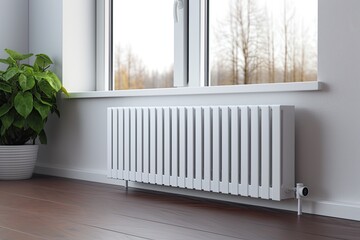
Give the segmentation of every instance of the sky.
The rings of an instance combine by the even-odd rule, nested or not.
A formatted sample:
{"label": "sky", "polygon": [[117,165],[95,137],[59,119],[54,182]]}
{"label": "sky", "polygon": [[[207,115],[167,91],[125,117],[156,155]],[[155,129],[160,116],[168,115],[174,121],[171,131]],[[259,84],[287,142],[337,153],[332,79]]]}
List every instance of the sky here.
{"label": "sky", "polygon": [[[317,18],[318,6],[318,0],[286,0],[287,2],[291,2],[296,5],[297,12],[300,16],[304,16],[304,20],[306,24],[313,23],[314,21],[314,17]],[[210,15],[212,20],[219,19],[224,19],[229,11],[229,6],[231,2],[235,2],[235,0],[210,0]],[[269,11],[273,12],[274,16],[282,16],[284,0],[257,0],[258,6],[268,6]],[[315,28],[316,26],[311,25]]]}
{"label": "sky", "polygon": [[173,64],[174,53],[173,18],[173,0],[130,0],[114,0],[114,11],[113,15],[114,27],[114,48],[120,44],[122,48],[126,48],[130,46],[134,53],[142,58],[144,64],[151,70],[168,70]]}

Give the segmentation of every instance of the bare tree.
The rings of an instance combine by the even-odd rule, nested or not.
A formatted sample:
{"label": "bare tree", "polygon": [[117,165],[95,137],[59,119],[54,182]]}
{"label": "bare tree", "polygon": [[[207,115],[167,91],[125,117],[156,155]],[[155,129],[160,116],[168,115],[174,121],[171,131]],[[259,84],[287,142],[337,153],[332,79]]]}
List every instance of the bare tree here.
{"label": "bare tree", "polygon": [[240,0],[236,2],[236,12],[235,17],[237,25],[240,29],[241,37],[240,41],[243,58],[243,67],[242,65],[244,84],[250,83],[250,71],[251,73],[250,66],[251,57],[250,48],[250,43],[252,39],[252,29],[253,31],[252,22],[253,18],[252,17],[252,8],[253,0]]}
{"label": "bare tree", "polygon": [[124,89],[139,88],[143,88],[144,78],[145,80],[147,70],[139,57],[135,55],[130,47],[127,47],[124,51],[119,45],[116,49],[114,69],[115,70],[114,74],[115,78],[115,89]]}
{"label": "bare tree", "polygon": [[256,75],[252,77],[252,73],[260,74],[260,68],[263,60],[261,55],[264,41],[261,33],[260,35],[260,29],[263,22],[256,0],[236,0],[231,2],[229,9],[229,14],[224,25],[221,23],[221,29],[225,25],[229,28],[219,31],[223,37],[219,40],[224,43],[225,60],[229,62],[230,68],[230,84],[237,84],[242,83],[247,84],[251,83],[252,79],[257,79]]}
{"label": "bare tree", "polygon": [[250,45],[254,49],[252,58],[254,59],[252,68],[253,74],[252,72],[253,77],[250,75],[250,80],[256,83],[260,83],[264,82],[264,77],[267,76],[263,73],[266,71],[268,42],[267,41],[267,27],[266,8],[260,8],[256,5],[256,11],[255,13],[256,17],[253,22],[255,27],[254,30],[254,43]]}
{"label": "bare tree", "polygon": [[215,26],[215,41],[210,42],[211,48],[215,47],[216,54],[212,55],[211,61],[211,81],[214,85],[231,84],[243,84],[266,82],[272,83],[280,81],[286,82],[316,80],[317,72],[317,34],[315,25],[317,21],[317,17],[315,11],[311,11],[310,17],[303,9],[304,5],[300,2],[292,0],[279,0],[282,5],[282,9],[275,9],[275,6],[267,5],[260,1],[256,0],[228,0],[229,4],[228,14],[217,22],[218,26]]}
{"label": "bare tree", "polygon": [[116,46],[115,50],[114,69],[114,89],[122,89],[122,88],[121,79],[122,81],[121,74],[121,64],[122,50],[120,46]]}
{"label": "bare tree", "polygon": [[305,44],[306,38],[305,39],[306,32],[304,27],[304,23],[302,21],[301,28],[301,50],[300,67],[300,80],[303,81],[304,81],[305,75],[305,69],[306,65],[305,58],[305,48],[306,42]]}
{"label": "bare tree", "polygon": [[[316,37],[316,32],[309,32],[309,25],[304,25],[304,16],[299,15],[296,8],[296,5],[293,0],[288,0],[284,5],[284,41],[284,63],[284,81],[290,82],[301,81],[316,80],[317,68],[316,64],[317,60],[317,54]],[[317,29],[312,27],[311,29]],[[316,24],[315,20],[314,24]]]}
{"label": "bare tree", "polygon": [[232,68],[231,69],[231,80],[233,84],[238,84],[239,78],[239,54],[240,40],[241,34],[238,27],[235,25],[237,24],[235,20],[233,14],[235,13],[231,13],[230,18],[230,29],[231,33],[230,37],[231,45],[230,59]]}
{"label": "bare tree", "polygon": [[[316,50],[316,46],[313,46],[309,41],[310,35],[308,27],[305,26],[304,21],[302,18],[301,27],[301,32],[299,48],[299,77],[301,81],[312,80],[316,79],[313,77],[308,76],[307,71],[308,70],[317,71],[313,69],[310,69],[313,67],[308,63],[315,60],[317,57]],[[312,54],[310,53],[313,52]]]}
{"label": "bare tree", "polygon": [[284,0],[284,35],[284,76],[283,78],[284,82],[287,82],[288,62],[288,27],[287,10],[287,6],[286,1],[288,0]]}
{"label": "bare tree", "polygon": [[266,51],[267,55],[267,59],[266,63],[268,75],[268,82],[270,83],[274,83],[275,81],[275,51],[274,30],[274,19],[272,11],[271,14],[268,9],[267,4],[265,10],[267,14],[266,15],[266,23],[267,21],[266,31],[267,35],[266,36],[267,47]]}
{"label": "bare tree", "polygon": [[[236,8],[230,11],[227,25],[228,24],[229,28],[228,31],[223,32],[221,39],[225,39],[227,43],[225,49],[227,53],[227,57],[230,63],[231,68],[230,70],[231,74],[229,80],[230,80],[229,84],[238,84],[240,79],[239,69],[240,65],[240,54],[241,34],[241,30],[238,25],[238,20],[237,15],[240,10],[241,12],[241,6],[236,3],[234,7],[231,3],[229,7],[231,9]],[[223,24],[220,24],[221,28]]]}
{"label": "bare tree", "polygon": [[[291,35],[292,41],[292,60],[291,58],[292,66],[292,79],[291,79],[294,83],[297,80],[298,66],[297,62],[298,56],[297,36],[296,32],[296,29],[297,28],[293,27],[292,32],[292,37]],[[295,25],[295,22],[294,23]]]}
{"label": "bare tree", "polygon": [[291,2],[288,0],[284,0],[283,5],[283,17],[284,17],[283,21],[284,27],[283,25],[284,37],[284,79],[283,77],[284,82],[288,82],[290,80],[288,74],[289,74],[290,56],[291,39],[292,29],[295,19],[295,5]]}

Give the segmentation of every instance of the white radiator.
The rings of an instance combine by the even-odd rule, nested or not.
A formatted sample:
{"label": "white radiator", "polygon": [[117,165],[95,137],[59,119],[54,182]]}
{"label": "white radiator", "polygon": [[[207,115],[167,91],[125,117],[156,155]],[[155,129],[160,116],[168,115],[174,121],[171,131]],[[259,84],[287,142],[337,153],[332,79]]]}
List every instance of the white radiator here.
{"label": "white radiator", "polygon": [[207,191],[265,199],[280,200],[294,197],[294,191],[288,191],[295,187],[294,156],[295,139],[294,130],[294,106],[269,105],[267,106],[232,106],[146,107],[108,108],[108,177],[116,179]]}

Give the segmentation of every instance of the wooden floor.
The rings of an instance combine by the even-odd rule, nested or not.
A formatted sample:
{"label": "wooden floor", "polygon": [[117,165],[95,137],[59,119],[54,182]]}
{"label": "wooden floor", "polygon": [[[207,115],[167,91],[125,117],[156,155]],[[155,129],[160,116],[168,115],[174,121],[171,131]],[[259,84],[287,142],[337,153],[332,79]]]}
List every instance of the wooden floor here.
{"label": "wooden floor", "polygon": [[138,240],[142,239],[177,240],[196,239],[217,240],[240,239],[248,240],[263,239],[267,240],[360,239],[360,222],[308,215],[298,218],[295,213],[268,209],[194,199],[175,195],[156,193],[132,189],[126,190],[121,187],[43,176],[37,176],[30,180],[22,181],[0,181],[0,240],[38,240],[42,239],[51,240],[55,239],[88,240],[115,240],[129,239]]}

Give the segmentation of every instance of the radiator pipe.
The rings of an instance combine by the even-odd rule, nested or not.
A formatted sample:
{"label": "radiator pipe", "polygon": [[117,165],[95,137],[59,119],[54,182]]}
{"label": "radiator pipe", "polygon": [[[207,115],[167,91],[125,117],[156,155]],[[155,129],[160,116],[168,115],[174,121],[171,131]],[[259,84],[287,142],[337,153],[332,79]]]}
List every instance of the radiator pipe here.
{"label": "radiator pipe", "polygon": [[302,215],[302,203],[301,198],[298,198],[298,216]]}
{"label": "radiator pipe", "polygon": [[306,197],[308,195],[309,191],[307,187],[302,183],[297,183],[295,190],[297,201],[298,199],[298,214],[299,216],[302,215],[302,200],[301,202],[302,197]]}

